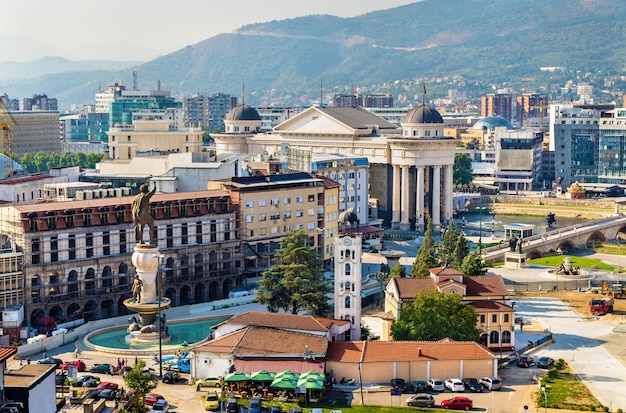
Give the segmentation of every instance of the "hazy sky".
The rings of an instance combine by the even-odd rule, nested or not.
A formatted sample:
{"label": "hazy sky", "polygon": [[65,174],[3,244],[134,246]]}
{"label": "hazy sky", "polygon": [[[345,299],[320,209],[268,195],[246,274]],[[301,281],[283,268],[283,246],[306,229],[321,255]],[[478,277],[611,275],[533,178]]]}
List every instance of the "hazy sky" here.
{"label": "hazy sky", "polygon": [[153,53],[154,57],[198,42],[219,33],[228,33],[245,24],[270,21],[314,14],[330,14],[342,17],[351,17],[375,10],[386,9],[415,2],[419,0],[185,0],[108,0],[104,1],[88,0],[29,0],[3,2],[3,20],[0,26],[0,35],[20,37],[50,45],[51,55],[58,50],[68,51],[72,58],[96,58],[87,50],[100,48],[101,58],[114,58],[115,50],[110,44],[116,44],[118,57],[125,60],[128,47],[122,43],[133,45],[138,54]]}

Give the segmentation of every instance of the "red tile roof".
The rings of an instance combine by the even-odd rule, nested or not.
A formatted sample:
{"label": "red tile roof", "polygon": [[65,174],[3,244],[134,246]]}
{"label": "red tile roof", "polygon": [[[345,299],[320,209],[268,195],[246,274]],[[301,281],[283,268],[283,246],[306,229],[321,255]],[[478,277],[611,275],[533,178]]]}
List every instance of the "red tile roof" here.
{"label": "red tile roof", "polygon": [[486,300],[484,301],[475,301],[468,304],[474,307],[477,313],[481,313],[495,311],[514,311],[514,308],[504,304],[497,301]]}
{"label": "red tile roof", "polygon": [[0,346],[0,362],[4,362],[12,356],[17,353],[17,348],[12,346]]}
{"label": "red tile roof", "polygon": [[418,292],[426,290],[431,291],[438,291],[433,279],[429,277],[430,278],[394,278],[393,280],[396,286],[400,299],[405,300],[413,300],[415,296]]}
{"label": "red tile roof", "polygon": [[495,359],[496,355],[476,342],[459,342],[449,339],[444,339],[439,341],[380,341],[358,342],[336,342],[330,343],[326,361],[351,362],[380,362],[434,360],[470,360]]}
{"label": "red tile roof", "polygon": [[446,276],[456,276],[463,275],[463,273],[451,267],[447,266],[442,266],[444,267],[439,267],[433,268],[429,270],[431,274],[437,275],[441,277]]}
{"label": "red tile roof", "polygon": [[[489,297],[497,298],[507,296],[508,293],[501,276],[497,275],[475,276],[463,277],[463,282],[466,286],[466,296]],[[425,290],[432,291],[438,291],[437,286],[434,281],[434,278],[395,278],[394,281],[399,294],[399,298],[403,300],[412,300],[418,292]],[[444,280],[439,283],[440,287],[448,284],[452,282],[451,280]]]}
{"label": "red tile roof", "polygon": [[313,331],[326,332],[330,329],[332,325],[344,325],[349,323],[349,321],[320,317],[301,315],[297,315],[282,313],[258,312],[246,312],[235,316],[218,325],[235,324],[250,326],[259,326],[306,331]]}

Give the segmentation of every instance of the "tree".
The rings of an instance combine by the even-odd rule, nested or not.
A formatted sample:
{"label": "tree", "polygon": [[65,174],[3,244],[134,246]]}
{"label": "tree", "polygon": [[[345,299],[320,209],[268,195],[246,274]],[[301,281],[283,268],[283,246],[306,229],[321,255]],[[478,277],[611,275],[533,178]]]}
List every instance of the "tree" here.
{"label": "tree", "polygon": [[[144,395],[148,394],[157,387],[158,383],[156,376],[152,374],[149,374],[142,372],[146,365],[144,360],[138,360],[134,367],[122,378],[127,388],[135,390],[138,394]],[[141,413],[145,413],[147,410],[142,398],[141,402],[138,400],[133,400],[130,412]],[[132,396],[135,399],[135,395]]]}
{"label": "tree", "polygon": [[469,184],[473,181],[474,177],[472,168],[471,159],[468,155],[463,153],[459,154],[455,154],[453,169],[453,183],[456,185],[460,185]]}
{"label": "tree", "polygon": [[443,235],[441,243],[437,249],[437,259],[440,265],[447,265],[451,264],[454,250],[457,240],[460,235],[455,224],[452,219],[448,228]]}
{"label": "tree", "polygon": [[436,267],[438,262],[435,256],[434,235],[434,231],[431,217],[428,220],[423,242],[419,249],[415,260],[412,267],[411,276],[415,278],[424,278],[428,276],[430,269]]}
{"label": "tree", "polygon": [[460,267],[460,271],[466,276],[485,275],[487,271],[485,268],[483,260],[481,256],[478,251],[473,251],[473,252],[465,256],[462,263]]}
{"label": "tree", "polygon": [[396,263],[389,273],[389,277],[392,278],[403,278],[407,275],[406,274],[404,267],[398,263]]}
{"label": "tree", "polygon": [[469,253],[469,243],[466,237],[460,232],[456,242],[451,258],[450,263],[454,268],[460,268],[462,264],[464,259]]}
{"label": "tree", "polygon": [[391,331],[394,340],[415,340],[434,341],[449,338],[459,341],[478,341],[480,334],[476,324],[477,317],[473,307],[462,303],[460,294],[448,294],[437,291],[422,291],[415,295],[414,303],[408,303],[403,306],[400,319],[393,323]]}
{"label": "tree", "polygon": [[307,244],[308,236],[303,229],[291,231],[284,239],[281,244],[281,249],[277,251],[275,264],[267,271],[263,273],[263,277],[259,282],[260,288],[257,292],[257,299],[262,303],[267,305],[268,312],[276,312],[282,310],[296,314],[303,310],[307,310],[311,314],[320,316],[329,314],[329,308],[327,296],[332,290],[331,285],[325,281],[322,269],[322,262]]}

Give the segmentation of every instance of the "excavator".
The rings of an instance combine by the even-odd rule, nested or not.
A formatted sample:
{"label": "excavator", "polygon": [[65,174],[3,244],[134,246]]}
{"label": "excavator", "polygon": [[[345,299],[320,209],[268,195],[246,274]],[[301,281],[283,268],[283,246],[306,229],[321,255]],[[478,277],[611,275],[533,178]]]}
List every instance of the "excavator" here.
{"label": "excavator", "polygon": [[603,281],[602,288],[602,294],[617,299],[626,298],[626,295],[623,284],[619,283],[615,283],[610,285],[605,281]]}

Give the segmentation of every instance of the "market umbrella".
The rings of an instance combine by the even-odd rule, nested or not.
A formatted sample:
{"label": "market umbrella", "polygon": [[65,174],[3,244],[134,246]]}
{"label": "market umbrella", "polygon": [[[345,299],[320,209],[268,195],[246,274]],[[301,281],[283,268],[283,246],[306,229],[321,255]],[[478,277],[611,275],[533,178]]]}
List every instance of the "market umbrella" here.
{"label": "market umbrella", "polygon": [[313,378],[306,378],[298,380],[297,385],[299,387],[303,387],[307,389],[308,390],[323,390],[324,386],[322,381],[317,380]]}
{"label": "market umbrella", "polygon": [[297,373],[291,372],[293,371],[285,370],[287,371],[280,372],[275,375],[275,379],[284,378],[291,380],[297,381],[298,380],[300,375]]}
{"label": "market umbrella", "polygon": [[250,380],[250,376],[246,373],[238,371],[235,371],[224,376],[224,381],[227,382],[235,382],[248,381]]}
{"label": "market umbrella", "polygon": [[250,381],[257,382],[270,382],[274,380],[274,374],[264,370],[259,370],[261,371],[254,372],[250,374]]}
{"label": "market umbrella", "polygon": [[296,381],[286,378],[276,378],[270,385],[271,388],[286,389],[291,390],[295,390],[296,385]]}
{"label": "market umbrella", "polygon": [[325,381],[325,377],[323,373],[318,372],[314,371],[308,371],[308,372],[300,374],[299,380],[305,379],[312,378],[318,381]]}

